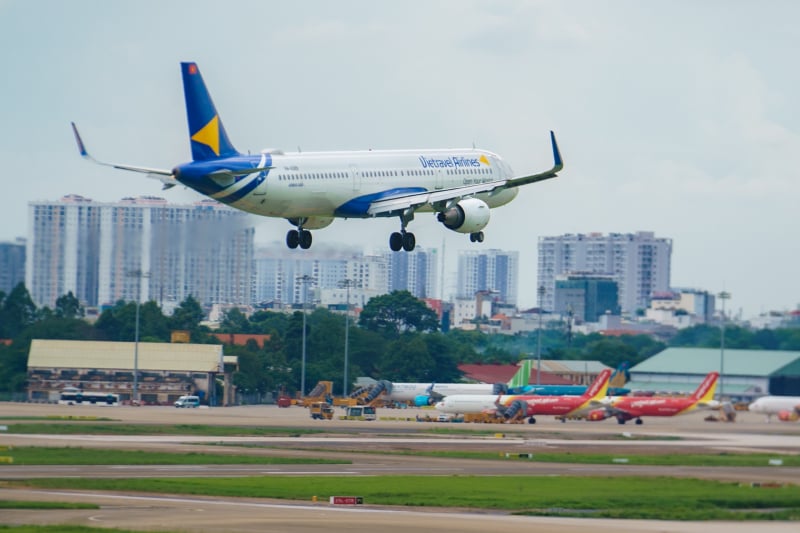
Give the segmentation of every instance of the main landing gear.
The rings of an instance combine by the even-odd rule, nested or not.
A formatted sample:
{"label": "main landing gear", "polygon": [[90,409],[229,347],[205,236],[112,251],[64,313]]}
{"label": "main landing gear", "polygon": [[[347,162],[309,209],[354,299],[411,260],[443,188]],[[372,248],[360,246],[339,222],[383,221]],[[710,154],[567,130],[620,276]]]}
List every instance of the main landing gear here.
{"label": "main landing gear", "polygon": [[413,209],[409,208],[400,213],[401,225],[401,232],[394,232],[390,235],[389,244],[392,251],[398,251],[403,250],[410,252],[414,250],[416,245],[416,242],[414,234],[406,231],[406,225],[415,218]]}
{"label": "main landing gear", "polygon": [[308,249],[312,243],[312,235],[310,231],[300,228],[296,229],[288,230],[286,237],[286,244],[291,249],[296,249],[298,246],[302,249]]}
{"label": "main landing gear", "polygon": [[473,233],[470,234],[470,240],[471,242],[475,242],[482,243],[484,240],[484,233],[481,231]]}
{"label": "main landing gear", "polygon": [[413,251],[416,243],[414,234],[403,229],[399,232],[394,232],[390,235],[389,244],[392,251],[397,251],[404,250],[408,252]]}

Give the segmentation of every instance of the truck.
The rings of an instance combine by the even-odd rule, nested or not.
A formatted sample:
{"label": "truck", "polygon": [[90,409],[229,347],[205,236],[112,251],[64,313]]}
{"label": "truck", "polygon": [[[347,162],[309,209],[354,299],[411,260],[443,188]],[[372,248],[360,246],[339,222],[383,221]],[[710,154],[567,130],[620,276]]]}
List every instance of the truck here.
{"label": "truck", "polygon": [[340,419],[345,420],[363,420],[372,421],[377,419],[375,407],[369,406],[351,406],[346,408],[345,415],[340,416]]}
{"label": "truck", "polygon": [[312,419],[327,420],[331,420],[333,417],[334,410],[328,403],[324,402],[315,402],[309,405],[309,412]]}

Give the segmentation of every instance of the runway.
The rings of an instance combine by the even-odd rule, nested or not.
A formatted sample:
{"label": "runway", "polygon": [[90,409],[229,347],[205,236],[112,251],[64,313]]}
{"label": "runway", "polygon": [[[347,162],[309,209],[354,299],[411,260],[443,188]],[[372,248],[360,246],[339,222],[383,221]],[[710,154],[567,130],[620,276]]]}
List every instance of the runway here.
{"label": "runway", "polygon": [[[647,419],[643,426],[619,426],[612,422],[560,422],[541,416],[538,424],[490,426],[415,422],[416,416],[428,412],[412,410],[379,412],[386,419],[373,422],[343,421],[312,421],[304,409],[263,406],[186,410],[163,407],[127,407],[109,408],[0,403],[0,417],[14,417],[0,422],[10,426],[26,417],[100,416],[128,423],[167,424],[199,424],[255,427],[322,428],[326,433],[286,436],[220,437],[191,436],[23,435],[0,431],[0,445],[62,446],[277,455],[309,455],[352,459],[352,465],[269,465],[41,466],[1,465],[1,479],[26,479],[34,477],[107,477],[320,476],[369,476],[389,474],[450,475],[612,476],[617,475],[698,477],[732,481],[798,483],[800,469],[785,467],[656,467],[621,464],[595,465],[536,463],[536,452],[562,451],[614,453],[687,453],[741,450],[781,454],[800,453],[800,424],[767,423],[747,412],[734,424],[704,422],[701,412],[673,419]],[[94,502],[102,509],[35,512],[3,509],[2,524],[64,523],[147,530],[227,532],[282,531],[297,533],[327,530],[399,532],[414,528],[424,531],[465,532],[512,528],[532,532],[549,531],[569,533],[590,529],[603,533],[626,531],[699,532],[708,533],[759,530],[763,533],[796,531],[796,524],[761,523],[679,522],[516,517],[501,513],[379,507],[367,505],[350,508],[332,507],[326,502],[296,502],[135,494],[109,494],[74,491],[16,490],[1,488],[0,499],[31,499]],[[351,453],[366,449],[373,451],[452,449],[534,454],[531,461],[463,460],[382,453]],[[484,430],[484,435],[464,434]],[[454,431],[430,433],[432,429]]]}

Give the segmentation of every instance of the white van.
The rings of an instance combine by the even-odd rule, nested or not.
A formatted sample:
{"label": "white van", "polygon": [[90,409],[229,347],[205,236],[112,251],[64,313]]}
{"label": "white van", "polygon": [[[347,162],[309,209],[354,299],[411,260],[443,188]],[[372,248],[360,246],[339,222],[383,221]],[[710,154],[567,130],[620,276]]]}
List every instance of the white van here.
{"label": "white van", "polygon": [[180,396],[178,400],[173,403],[176,408],[197,408],[200,404],[200,400],[198,396],[187,395],[185,396]]}

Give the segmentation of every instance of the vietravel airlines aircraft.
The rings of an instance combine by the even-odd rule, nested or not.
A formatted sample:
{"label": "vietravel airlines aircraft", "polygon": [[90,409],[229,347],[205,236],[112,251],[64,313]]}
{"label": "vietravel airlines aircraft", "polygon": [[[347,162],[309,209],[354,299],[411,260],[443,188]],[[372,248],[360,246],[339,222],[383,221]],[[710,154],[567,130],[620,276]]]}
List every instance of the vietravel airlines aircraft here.
{"label": "vietravel airlines aircraft", "polygon": [[389,243],[393,251],[415,249],[415,235],[405,229],[418,212],[435,212],[437,218],[447,229],[470,235],[471,242],[482,242],[492,208],[507,204],[516,197],[520,186],[556,177],[563,165],[554,134],[550,132],[554,163],[551,169],[538,174],[514,177],[509,166],[497,154],[476,149],[412,150],[389,150],[286,153],[280,150],[266,150],[255,156],[239,153],[231,143],[195,62],[181,63],[192,156],[192,161],[168,170],[99,162],[89,155],[74,123],[72,127],[81,155],[94,162],[119,169],[143,173],[162,181],[165,189],[182,184],[218,201],[244,211],[264,216],[285,218],[297,228],[287,232],[286,241],[289,248],[309,248],[313,241],[309,230],[324,228],[337,218],[399,217],[401,229],[390,236]]}

